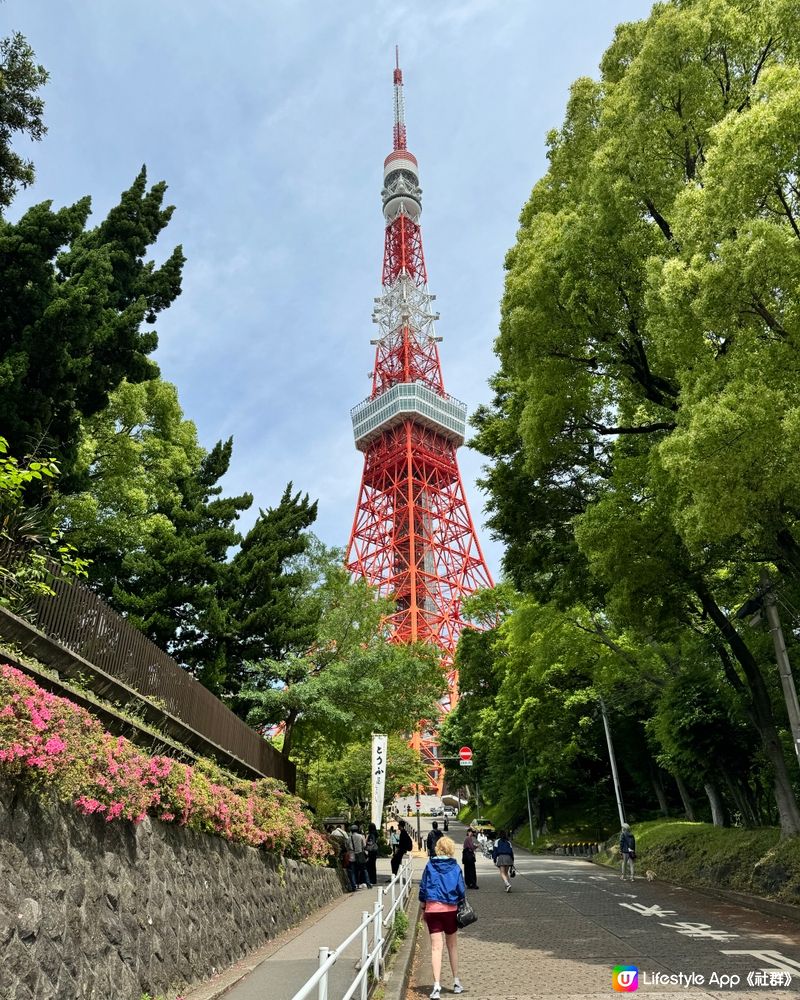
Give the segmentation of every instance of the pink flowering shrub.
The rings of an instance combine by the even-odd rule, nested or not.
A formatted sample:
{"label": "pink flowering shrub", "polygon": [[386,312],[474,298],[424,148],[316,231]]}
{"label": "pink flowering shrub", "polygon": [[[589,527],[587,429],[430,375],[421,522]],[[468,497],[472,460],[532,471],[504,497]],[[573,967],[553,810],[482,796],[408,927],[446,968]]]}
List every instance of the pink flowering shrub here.
{"label": "pink flowering shrub", "polygon": [[322,834],[315,830],[299,799],[275,779],[237,780],[205,759],[191,766],[164,756],[150,756],[123,737],[112,737],[90,713],[67,700],[44,691],[31,678],[7,664],[0,666],[0,777],[40,790],[51,789],[62,799],[72,801],[82,813],[101,815],[108,823],[122,818],[138,823],[148,815],[171,822],[316,864],[323,863],[331,848]]}

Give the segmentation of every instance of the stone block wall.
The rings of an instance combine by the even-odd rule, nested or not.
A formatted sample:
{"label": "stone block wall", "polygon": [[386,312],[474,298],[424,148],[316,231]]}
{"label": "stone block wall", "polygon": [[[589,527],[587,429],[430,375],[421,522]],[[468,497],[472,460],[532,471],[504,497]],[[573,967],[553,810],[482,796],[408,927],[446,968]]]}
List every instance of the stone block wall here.
{"label": "stone block wall", "polygon": [[340,895],[343,889],[337,872],[284,859],[216,837],[147,819],[137,826],[119,821],[107,824],[101,818],[82,816],[72,806],[17,793],[5,787],[0,793],[0,998],[11,1000],[140,1000],[143,991],[154,995],[195,983],[215,974]]}

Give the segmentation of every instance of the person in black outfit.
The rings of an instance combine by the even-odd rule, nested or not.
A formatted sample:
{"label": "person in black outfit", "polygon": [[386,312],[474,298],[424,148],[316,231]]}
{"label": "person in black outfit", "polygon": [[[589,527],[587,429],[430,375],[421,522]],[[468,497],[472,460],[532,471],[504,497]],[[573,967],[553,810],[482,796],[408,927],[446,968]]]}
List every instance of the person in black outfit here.
{"label": "person in black outfit", "polygon": [[367,871],[369,880],[373,886],[377,884],[377,876],[376,865],[378,854],[378,832],[375,824],[370,822],[366,838],[367,864]]}
{"label": "person in black outfit", "polygon": [[426,845],[429,858],[433,858],[436,857],[436,845],[439,839],[443,836],[443,832],[438,829],[438,822],[434,821],[432,824],[432,829],[427,836]]}
{"label": "person in black outfit", "polygon": [[391,867],[392,875],[396,875],[398,871],[404,855],[413,849],[413,844],[411,838],[406,829],[406,824],[404,820],[400,820],[398,824],[399,828],[399,842],[396,850],[391,860]]}
{"label": "person in black outfit", "polygon": [[467,833],[462,850],[462,862],[466,884],[468,889],[478,889],[476,867],[476,843],[474,839],[473,831],[470,829]]}

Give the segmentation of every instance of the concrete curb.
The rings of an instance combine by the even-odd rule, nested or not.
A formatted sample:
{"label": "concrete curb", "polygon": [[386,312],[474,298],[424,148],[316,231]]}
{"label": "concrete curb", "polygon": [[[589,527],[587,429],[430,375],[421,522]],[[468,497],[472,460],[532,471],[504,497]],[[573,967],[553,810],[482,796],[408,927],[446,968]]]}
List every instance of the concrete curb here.
{"label": "concrete curb", "polygon": [[[677,888],[693,891],[723,901],[732,903],[772,916],[778,916],[800,923],[800,906],[775,901],[741,892],[691,884],[682,884],[673,882],[667,878],[658,877],[657,881]],[[603,862],[586,858],[599,866],[614,870],[612,865],[608,865]]]}
{"label": "concrete curb", "polygon": [[401,947],[395,956],[385,976],[384,983],[384,1000],[403,1000],[410,976],[411,969],[415,952],[421,908],[419,901],[412,898],[411,903],[407,911],[409,922],[409,929]]}

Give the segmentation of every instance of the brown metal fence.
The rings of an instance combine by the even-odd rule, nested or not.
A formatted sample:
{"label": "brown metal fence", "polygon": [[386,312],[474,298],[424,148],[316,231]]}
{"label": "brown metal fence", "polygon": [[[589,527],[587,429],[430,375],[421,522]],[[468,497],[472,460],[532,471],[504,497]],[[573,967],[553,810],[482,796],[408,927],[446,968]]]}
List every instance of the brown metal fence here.
{"label": "brown metal fence", "polygon": [[293,790],[295,783],[295,767],[167,654],[118,614],[109,608],[103,600],[82,583],[57,579],[50,582],[56,593],[54,597],[35,598],[33,602],[35,628],[104,672],[155,703],[159,709],[178,719],[185,726],[241,761],[260,774],[281,779]]}

